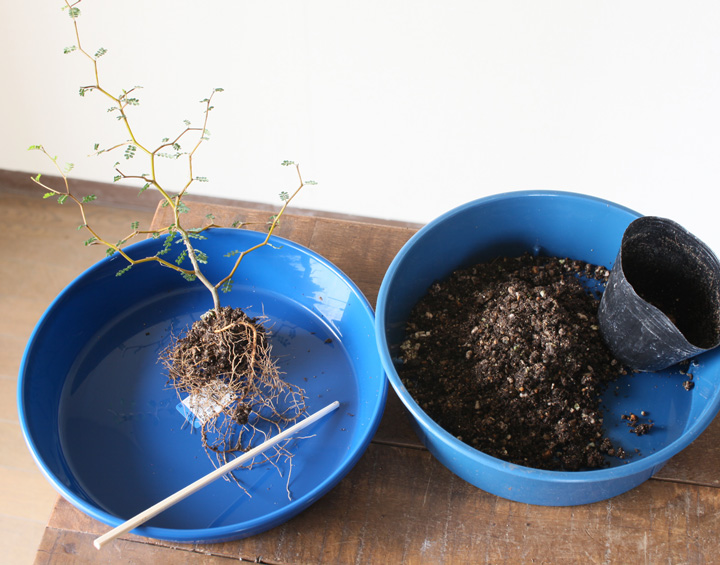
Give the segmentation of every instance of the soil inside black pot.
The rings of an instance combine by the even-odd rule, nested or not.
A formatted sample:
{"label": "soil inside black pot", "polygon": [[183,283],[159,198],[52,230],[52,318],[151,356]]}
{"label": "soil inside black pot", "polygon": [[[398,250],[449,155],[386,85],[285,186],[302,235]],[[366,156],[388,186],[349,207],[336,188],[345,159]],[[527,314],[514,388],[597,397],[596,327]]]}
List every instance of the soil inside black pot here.
{"label": "soil inside black pot", "polygon": [[[424,298],[416,305],[408,321],[406,339],[402,344],[398,373],[412,396],[433,420],[462,441],[490,455],[523,466],[552,470],[596,469],[606,466],[606,455],[625,458],[624,449],[614,447],[604,433],[600,398],[607,385],[628,372],[606,347],[599,333],[597,314],[599,296],[609,273],[606,268],[554,257],[534,257],[528,254],[518,258],[501,258],[453,273],[447,280],[433,284]],[[590,290],[580,282],[580,276],[595,282],[597,290]]]}

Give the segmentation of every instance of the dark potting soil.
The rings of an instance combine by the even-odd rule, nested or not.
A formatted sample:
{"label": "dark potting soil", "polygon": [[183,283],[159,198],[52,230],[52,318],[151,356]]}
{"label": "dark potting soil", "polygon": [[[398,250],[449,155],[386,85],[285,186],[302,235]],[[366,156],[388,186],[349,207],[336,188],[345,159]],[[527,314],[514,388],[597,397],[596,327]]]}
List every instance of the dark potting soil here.
{"label": "dark potting soil", "polygon": [[464,442],[494,457],[529,467],[552,470],[575,470],[601,468],[606,465],[605,455],[626,457],[621,447],[615,448],[604,434],[600,395],[609,384],[628,371],[609,352],[599,333],[597,315],[599,294],[586,291],[577,275],[605,282],[610,272],[603,268],[567,259],[525,256],[514,258],[502,258],[453,273],[447,280],[433,284],[424,298],[415,307],[408,322],[406,339],[402,344],[398,372],[413,398],[438,424]]}

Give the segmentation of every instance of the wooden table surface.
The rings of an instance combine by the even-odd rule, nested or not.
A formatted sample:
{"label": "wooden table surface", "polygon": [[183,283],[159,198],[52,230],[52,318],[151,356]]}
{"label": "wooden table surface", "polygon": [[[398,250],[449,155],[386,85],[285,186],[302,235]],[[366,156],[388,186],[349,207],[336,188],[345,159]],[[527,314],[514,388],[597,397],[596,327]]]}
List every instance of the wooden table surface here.
{"label": "wooden table surface", "polygon": [[[250,538],[221,544],[181,545],[127,535],[98,551],[91,545],[94,538],[110,529],[104,524],[94,521],[60,498],[55,506],[37,554],[36,563],[220,563],[242,560],[271,564],[326,563],[706,563],[720,562],[720,423],[717,418],[695,443],[674,458],[653,478],[629,492],[606,501],[576,507],[540,507],[509,501],[484,492],[456,477],[430,455],[412,431],[404,408],[390,387],[387,406],[380,427],[359,463],[334,489],[307,510],[281,526]],[[398,250],[415,231],[411,228],[360,221],[348,221],[315,216],[287,215],[277,233],[318,252],[347,273],[374,306],[383,275]],[[218,224],[228,225],[236,220],[266,222],[269,212],[229,206],[211,208]],[[202,203],[192,203],[190,218],[203,218],[211,209]],[[155,217],[156,225],[165,225],[167,211],[160,208]]]}

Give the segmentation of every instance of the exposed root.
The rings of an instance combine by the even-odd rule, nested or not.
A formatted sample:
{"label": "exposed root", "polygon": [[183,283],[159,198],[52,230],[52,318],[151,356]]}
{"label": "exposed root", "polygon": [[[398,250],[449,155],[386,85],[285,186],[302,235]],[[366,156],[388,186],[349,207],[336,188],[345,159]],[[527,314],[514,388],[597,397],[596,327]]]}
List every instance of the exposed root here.
{"label": "exposed root", "polygon": [[[213,311],[194,323],[184,336],[174,341],[160,356],[167,370],[171,383],[181,399],[189,395],[207,408],[205,412],[194,410],[201,421],[200,431],[203,445],[210,459],[216,467],[229,461],[237,454],[248,451],[299,419],[306,410],[304,390],[283,380],[271,355],[271,347],[260,321],[250,318],[240,309],[222,307],[218,315]],[[284,459],[291,463],[291,453],[286,449],[287,441],[277,445],[249,463],[246,469],[268,461],[281,471],[277,464]],[[231,477],[243,488],[235,476]]]}

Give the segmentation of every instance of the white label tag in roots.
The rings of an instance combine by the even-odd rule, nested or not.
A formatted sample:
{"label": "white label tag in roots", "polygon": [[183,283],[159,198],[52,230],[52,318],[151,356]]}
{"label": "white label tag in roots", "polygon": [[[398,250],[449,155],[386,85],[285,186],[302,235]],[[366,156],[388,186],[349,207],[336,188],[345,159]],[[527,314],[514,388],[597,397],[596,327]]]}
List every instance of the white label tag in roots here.
{"label": "white label tag in roots", "polygon": [[185,416],[186,419],[194,424],[194,427],[199,427],[206,422],[218,414],[235,400],[235,396],[226,384],[221,382],[216,382],[203,388],[199,393],[188,395],[177,407],[178,411]]}

